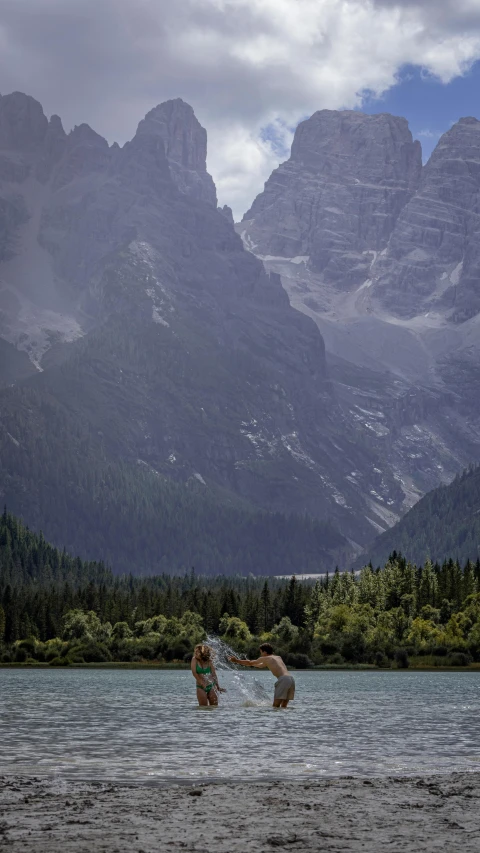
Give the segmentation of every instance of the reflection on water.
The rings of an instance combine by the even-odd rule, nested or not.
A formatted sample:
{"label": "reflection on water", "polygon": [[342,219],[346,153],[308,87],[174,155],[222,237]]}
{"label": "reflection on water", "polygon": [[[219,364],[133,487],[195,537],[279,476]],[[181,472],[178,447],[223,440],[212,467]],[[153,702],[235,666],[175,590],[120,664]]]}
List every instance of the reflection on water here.
{"label": "reflection on water", "polygon": [[54,774],[59,778],[70,777],[142,781],[181,778],[255,778],[269,776],[413,774],[423,772],[477,769],[480,758],[480,674],[474,673],[366,672],[296,672],[296,699],[285,712],[271,708],[274,680],[268,672],[238,672],[222,667],[221,682],[227,689],[218,708],[197,713],[195,683],[189,671],[103,670],[28,670],[0,669],[0,773]]}

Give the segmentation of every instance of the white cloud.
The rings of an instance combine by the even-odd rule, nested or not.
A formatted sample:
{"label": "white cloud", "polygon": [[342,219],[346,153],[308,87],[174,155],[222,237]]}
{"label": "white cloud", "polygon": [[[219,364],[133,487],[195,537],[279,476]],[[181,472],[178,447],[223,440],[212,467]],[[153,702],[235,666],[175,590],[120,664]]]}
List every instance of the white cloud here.
{"label": "white cloud", "polygon": [[441,133],[436,131],[432,131],[428,129],[423,129],[425,130],[420,130],[417,134],[417,136],[425,138],[434,140],[439,139]]}
{"label": "white cloud", "polygon": [[259,0],[29,0],[0,0],[0,44],[9,45],[0,55],[2,92],[20,88],[41,100],[47,112],[61,113],[67,127],[85,120],[110,139],[123,141],[132,135],[140,117],[157,102],[179,96],[190,102],[209,133],[209,167],[217,184],[220,202],[232,204],[237,217],[247,208],[290,142],[292,126],[317,109],[359,107],[365,90],[378,96],[396,83],[396,75],[405,63],[414,63],[445,82],[465,72],[480,55],[480,3],[476,0]]}

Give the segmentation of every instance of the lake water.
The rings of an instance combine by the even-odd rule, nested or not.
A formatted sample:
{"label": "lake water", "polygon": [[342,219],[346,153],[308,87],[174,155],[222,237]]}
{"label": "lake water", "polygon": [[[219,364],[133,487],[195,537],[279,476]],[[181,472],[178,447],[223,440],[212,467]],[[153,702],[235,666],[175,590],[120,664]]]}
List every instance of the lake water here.
{"label": "lake water", "polygon": [[0,669],[0,773],[52,775],[58,778],[104,779],[135,782],[200,779],[407,774],[480,769],[480,673],[364,672],[296,672],[297,698],[286,711],[271,708],[274,680],[269,673],[222,673],[221,680],[228,690],[217,709],[198,709],[192,675],[186,671],[59,669],[38,670]]}

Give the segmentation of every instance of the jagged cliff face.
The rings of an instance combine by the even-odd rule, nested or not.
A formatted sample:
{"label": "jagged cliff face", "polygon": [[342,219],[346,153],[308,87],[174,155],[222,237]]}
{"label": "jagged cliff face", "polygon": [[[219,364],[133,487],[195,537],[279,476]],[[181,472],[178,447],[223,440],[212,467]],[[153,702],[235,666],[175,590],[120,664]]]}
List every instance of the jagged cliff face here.
{"label": "jagged cliff face", "polygon": [[188,105],[179,100],[154,108],[140,124],[136,136],[122,149],[107,142],[86,125],[80,125],[66,136],[58,116],[48,122],[39,104],[27,96],[16,94],[0,98],[0,260],[0,296],[2,311],[2,336],[19,350],[27,353],[37,370],[53,339],[71,341],[83,335],[108,310],[102,280],[106,261],[112,265],[116,253],[122,250],[122,259],[135,252],[149,251],[137,247],[144,243],[151,248],[166,284],[206,288],[225,297],[256,292],[256,299],[288,306],[282,290],[243,249],[237,236],[217,209],[214,183],[206,170],[206,134]]}
{"label": "jagged cliff face", "polygon": [[299,125],[294,138],[290,159],[274,171],[238,228],[249,248],[268,261],[283,259],[300,263],[324,283],[323,304],[331,303],[331,285],[348,293],[368,289],[369,311],[410,319],[427,312],[436,312],[448,322],[461,323],[477,314],[480,308],[478,281],[480,242],[477,220],[480,184],[480,121],[472,117],[463,118],[442,136],[427,165],[422,169],[420,144],[413,141],[405,119],[387,115],[369,116],[356,112],[320,111]]}
{"label": "jagged cliff face", "polygon": [[201,199],[214,208],[217,208],[216,190],[213,180],[206,170],[207,136],[205,129],[198,122],[191,107],[178,99],[167,103],[150,111],[138,126],[137,138],[144,136],[149,137],[154,136],[163,140],[164,148],[172,178],[182,192],[194,198]]}
{"label": "jagged cliff face", "polygon": [[382,251],[386,246],[400,212],[418,187],[421,169],[421,150],[418,142],[413,142],[406,120],[388,115],[369,116],[352,111],[338,112],[326,110],[316,113],[296,129],[290,159],[274,172],[244,218],[245,229],[252,246],[258,254],[308,260],[311,269],[346,289],[363,282],[367,276],[373,253]]}
{"label": "jagged cliff face", "polygon": [[[1,380],[18,384],[0,398],[1,428],[18,450],[15,429],[21,410],[33,429],[44,429],[47,410],[85,424],[106,458],[137,465],[143,470],[183,482],[191,480],[262,507],[329,518],[351,539],[352,551],[398,517],[405,497],[394,472],[379,467],[378,432],[365,433],[336,396],[327,371],[323,339],[313,321],[291,308],[278,275],[267,273],[260,261],[244,249],[228,208],[217,210],[215,187],[206,170],[206,136],[189,106],[178,100],[158,106],[145,117],[132,141],[121,147],[110,145],[85,124],[66,135],[57,116],[47,121],[36,101],[19,94],[0,98],[0,240]],[[15,462],[16,449],[2,469],[2,493],[13,495],[21,512],[23,481]],[[28,388],[38,392],[38,414],[22,407],[22,382],[29,373]],[[41,473],[37,503],[46,502],[47,478],[60,472]]]}
{"label": "jagged cliff face", "polygon": [[388,249],[373,267],[374,296],[389,310],[403,317],[413,317],[423,312],[438,312],[453,322],[462,322],[477,314],[480,309],[480,234],[478,224],[480,196],[480,121],[474,118],[463,118],[443,135],[424,170],[418,190],[401,212],[388,244]]}
{"label": "jagged cliff face", "polygon": [[[313,318],[324,336],[329,371],[339,403],[365,434],[375,435],[380,471],[391,470],[405,493],[405,506],[411,505],[422,493],[447,480],[478,455],[480,432],[480,405],[477,391],[480,356],[478,188],[480,177],[480,121],[464,118],[442,137],[428,164],[422,169],[419,143],[413,142],[405,120],[389,116],[368,116],[358,113],[321,111],[302,123],[296,132],[290,159],[275,171],[237,229],[249,249],[262,259],[267,269],[279,273],[292,305]],[[373,488],[372,498],[381,503],[382,493]]]}
{"label": "jagged cliff face", "polygon": [[[0,431],[15,450],[2,461],[1,493],[14,497],[21,512],[28,458],[18,462],[15,428],[23,418],[35,432],[49,429],[47,410],[71,425],[81,421],[94,438],[95,453],[183,483],[191,481],[252,505],[330,518],[350,540],[352,552],[391,524],[427,490],[450,477],[477,454],[480,419],[476,388],[479,361],[477,260],[478,122],[464,119],[446,134],[423,172],[419,144],[412,141],[405,119],[322,110],[297,129],[291,159],[276,170],[242,222],[235,231],[229,207],[218,209],[214,184],[206,169],[206,135],[189,106],[179,99],[154,108],[140,123],[135,137],[122,148],[109,144],[85,124],[66,134],[58,117],[47,120],[38,102],[19,93],[0,98],[0,383],[17,385],[0,394]],[[40,473],[35,501],[42,506],[57,472]],[[36,391],[35,403],[23,404],[22,388]]]}

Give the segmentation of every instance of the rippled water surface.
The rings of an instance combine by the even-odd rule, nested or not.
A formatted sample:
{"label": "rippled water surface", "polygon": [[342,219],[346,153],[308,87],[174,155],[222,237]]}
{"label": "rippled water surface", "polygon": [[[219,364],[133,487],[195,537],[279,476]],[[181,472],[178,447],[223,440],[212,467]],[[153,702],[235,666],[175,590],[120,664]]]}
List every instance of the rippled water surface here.
{"label": "rippled water surface", "polygon": [[0,670],[0,773],[52,774],[71,777],[136,781],[140,782],[178,778],[248,778],[317,775],[358,775],[413,774],[421,772],[480,769],[480,673],[364,672],[296,672],[297,695],[286,711],[271,709],[274,679],[267,673],[222,673],[222,681],[228,690],[217,709],[198,709],[193,679],[188,671],[100,670]]}

